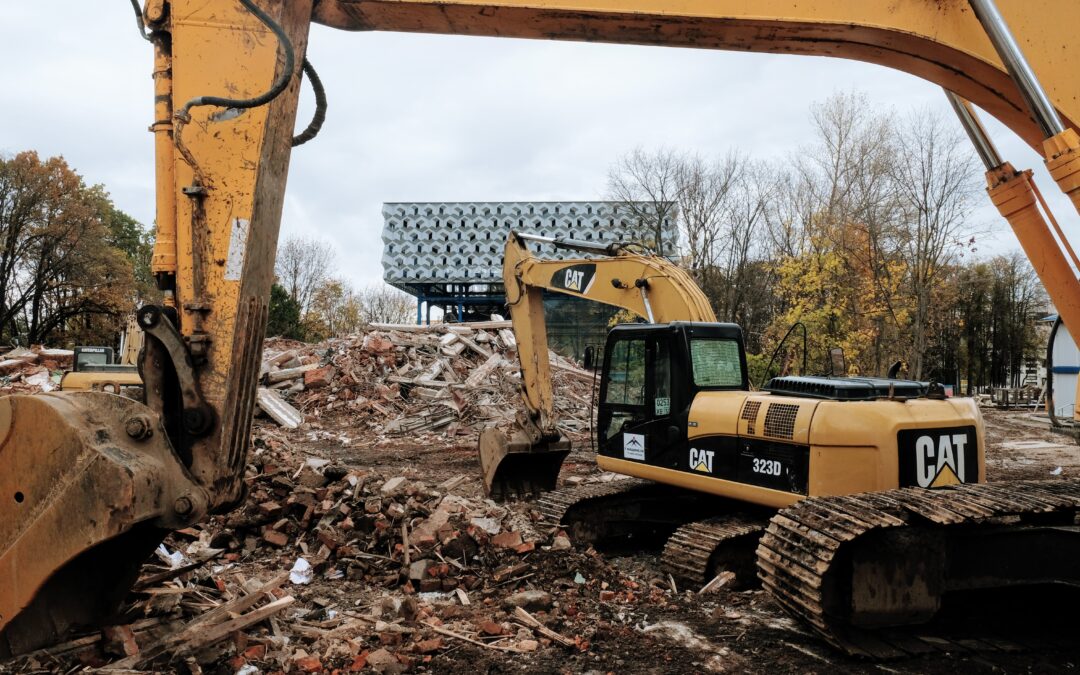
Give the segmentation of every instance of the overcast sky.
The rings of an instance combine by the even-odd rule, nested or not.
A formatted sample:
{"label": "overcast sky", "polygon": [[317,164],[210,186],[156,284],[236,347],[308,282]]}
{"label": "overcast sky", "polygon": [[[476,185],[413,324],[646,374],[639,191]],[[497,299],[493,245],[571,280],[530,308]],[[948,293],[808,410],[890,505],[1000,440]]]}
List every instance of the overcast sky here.
{"label": "overcast sky", "polygon": [[[334,243],[339,273],[359,286],[381,280],[381,203],[392,201],[588,200],[604,197],[607,169],[613,160],[637,146],[693,150],[705,156],[724,154],[734,147],[761,158],[784,156],[811,140],[808,106],[836,91],[863,90],[876,105],[901,111],[928,104],[952,115],[939,88],[914,77],[872,65],[832,59],[663,48],[382,33],[349,33],[313,26],[308,54],[328,89],[329,114],[321,136],[293,153],[282,227],[283,236],[305,233]],[[153,218],[153,147],[147,128],[152,119],[151,47],[138,37],[127,0],[63,0],[59,2],[6,2],[0,23],[0,154],[33,149],[45,156],[60,154],[90,183],[104,184],[118,207],[149,225]],[[975,215],[979,225],[997,232],[980,246],[980,254],[1004,252],[1018,246],[1007,225],[988,204]],[[987,122],[1003,156],[1019,167],[1042,167],[1040,158],[1003,126]],[[1048,178],[1040,182],[1070,234],[1077,217]],[[306,124],[312,106],[306,86],[298,125]]]}

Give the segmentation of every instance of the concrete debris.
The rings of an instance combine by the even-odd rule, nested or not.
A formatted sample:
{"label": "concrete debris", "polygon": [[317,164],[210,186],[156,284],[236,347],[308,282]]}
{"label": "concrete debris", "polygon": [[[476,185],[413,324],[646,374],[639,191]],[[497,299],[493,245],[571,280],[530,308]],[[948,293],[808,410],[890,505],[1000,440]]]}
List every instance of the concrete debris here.
{"label": "concrete debris", "polygon": [[256,401],[259,408],[279,424],[287,429],[297,429],[303,422],[303,415],[292,406],[283,400],[277,392],[263,387],[259,387],[256,396]]}
{"label": "concrete debris", "polygon": [[63,371],[71,369],[74,355],[73,350],[47,348],[37,345],[28,349],[19,347],[0,355],[0,395],[19,394],[30,394],[53,391],[59,388],[59,382]]}
{"label": "concrete debris", "polygon": [[[342,416],[356,417],[358,429],[382,438],[451,439],[461,436],[474,438],[486,427],[510,428],[520,404],[520,376],[514,336],[508,320],[475,323],[423,326],[375,324],[365,333],[309,345],[272,337],[264,346],[260,392],[269,391],[302,415],[301,423],[318,424]],[[567,433],[587,431],[594,375],[552,351],[553,385],[558,391],[556,416]],[[297,417],[262,393],[269,405],[259,407],[284,427],[292,429]]]}

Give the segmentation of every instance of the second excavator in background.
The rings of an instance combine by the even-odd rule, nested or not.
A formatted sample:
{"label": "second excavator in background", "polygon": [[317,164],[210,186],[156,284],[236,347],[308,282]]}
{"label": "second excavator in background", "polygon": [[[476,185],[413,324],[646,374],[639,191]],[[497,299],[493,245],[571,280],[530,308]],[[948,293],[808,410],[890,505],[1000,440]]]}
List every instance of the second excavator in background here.
{"label": "second excavator in background", "polygon": [[[523,410],[510,437],[495,428],[484,431],[479,442],[485,488],[495,499],[539,496],[539,510],[585,539],[619,538],[628,534],[667,542],[663,561],[675,576],[699,584],[710,579],[721,562],[753,575],[753,548],[774,512],[805,498],[981,482],[986,477],[981,417],[973,398],[947,398],[938,384],[886,378],[801,375],[771,378],[762,391],[751,391],[742,332],[738,325],[717,322],[706,297],[684,269],[636,244],[577,241],[511,232],[505,247],[503,277],[521,365]],[[635,312],[645,323],[623,323],[610,330],[603,353],[595,429],[596,461],[601,469],[649,481],[621,481],[540,494],[555,488],[560,466],[571,447],[552,415],[554,406],[542,296],[546,290]],[[529,241],[590,254],[590,259],[540,260],[527,248]]]}

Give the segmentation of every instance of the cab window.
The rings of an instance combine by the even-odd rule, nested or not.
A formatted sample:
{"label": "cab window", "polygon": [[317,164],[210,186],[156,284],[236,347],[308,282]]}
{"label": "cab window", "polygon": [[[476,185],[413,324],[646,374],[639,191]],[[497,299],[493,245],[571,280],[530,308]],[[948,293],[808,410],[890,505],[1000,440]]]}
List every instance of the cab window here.
{"label": "cab window", "polygon": [[646,343],[643,338],[622,340],[615,343],[612,349],[605,402],[613,404],[639,406],[644,405],[646,377]]}
{"label": "cab window", "polygon": [[743,381],[739,345],[736,340],[724,339],[699,339],[691,339],[691,358],[694,382],[699,387],[705,388],[716,387],[741,387]]}

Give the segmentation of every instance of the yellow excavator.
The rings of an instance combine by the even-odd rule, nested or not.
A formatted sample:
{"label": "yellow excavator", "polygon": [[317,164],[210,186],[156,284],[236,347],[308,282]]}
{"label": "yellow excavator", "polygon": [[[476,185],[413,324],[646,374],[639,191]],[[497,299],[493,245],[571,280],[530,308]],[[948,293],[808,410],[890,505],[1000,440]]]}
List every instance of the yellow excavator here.
{"label": "yellow excavator", "polygon": [[[0,653],[22,652],[55,639],[74,625],[101,621],[127,592],[142,562],[168,532],[236,507],[244,498],[243,478],[290,150],[316,134],[326,108],[323,88],[305,54],[311,22],[347,31],[383,30],[657,45],[835,56],[885,65],[933,81],[999,119],[1045,156],[1051,174],[1076,205],[1080,205],[1080,140],[1072,120],[1080,120],[1080,47],[1072,30],[1080,24],[1080,3],[1039,0],[820,0],[814,2],[722,0],[559,0],[147,0],[141,9],[135,1],[138,31],[153,49],[153,93],[147,97],[156,156],[156,238],[152,267],[164,300],[136,312],[147,341],[139,363],[146,396],[142,402],[100,392],[66,392],[0,398]],[[832,643],[853,653],[878,656],[910,652],[918,646],[872,628],[920,621],[944,594],[971,586],[1028,583],[1078,585],[1075,546],[1080,483],[1060,480],[892,490],[856,496],[807,498],[773,516],[759,548],[759,573],[768,592]],[[1029,175],[987,153],[989,194],[1013,228],[1071,332],[1080,334],[1080,286],[1040,209]],[[316,92],[316,119],[299,135],[293,133],[302,74]]]}
{"label": "yellow excavator", "polygon": [[[504,250],[503,279],[519,355],[524,409],[510,437],[493,428],[480,434],[480,458],[486,492],[495,499],[537,497],[540,512],[593,540],[630,534],[666,538],[663,562],[677,578],[699,584],[709,580],[720,562],[746,570],[737,553],[756,543],[772,514],[805,498],[983,482],[985,478],[984,441],[979,410],[972,398],[947,398],[941,385],[885,378],[806,375],[771,378],[761,392],[751,391],[741,328],[734,324],[718,323],[705,295],[683,269],[637,244],[588,242],[511,232]],[[542,296],[546,290],[624,309],[648,322],[617,325],[608,333],[600,375],[595,437],[598,465],[603,469],[654,483],[618,482],[552,492],[570,445],[556,421]],[[540,260],[528,249],[530,241],[594,255],[584,259]]]}
{"label": "yellow excavator", "polygon": [[138,372],[138,364],[139,354],[142,348],[144,335],[133,315],[131,314],[121,335],[120,356],[119,362],[115,361],[112,348],[103,346],[84,346],[75,348],[72,371],[65,372],[61,379],[60,391],[100,391],[108,393],[120,394],[124,393],[141,398],[142,380]]}

